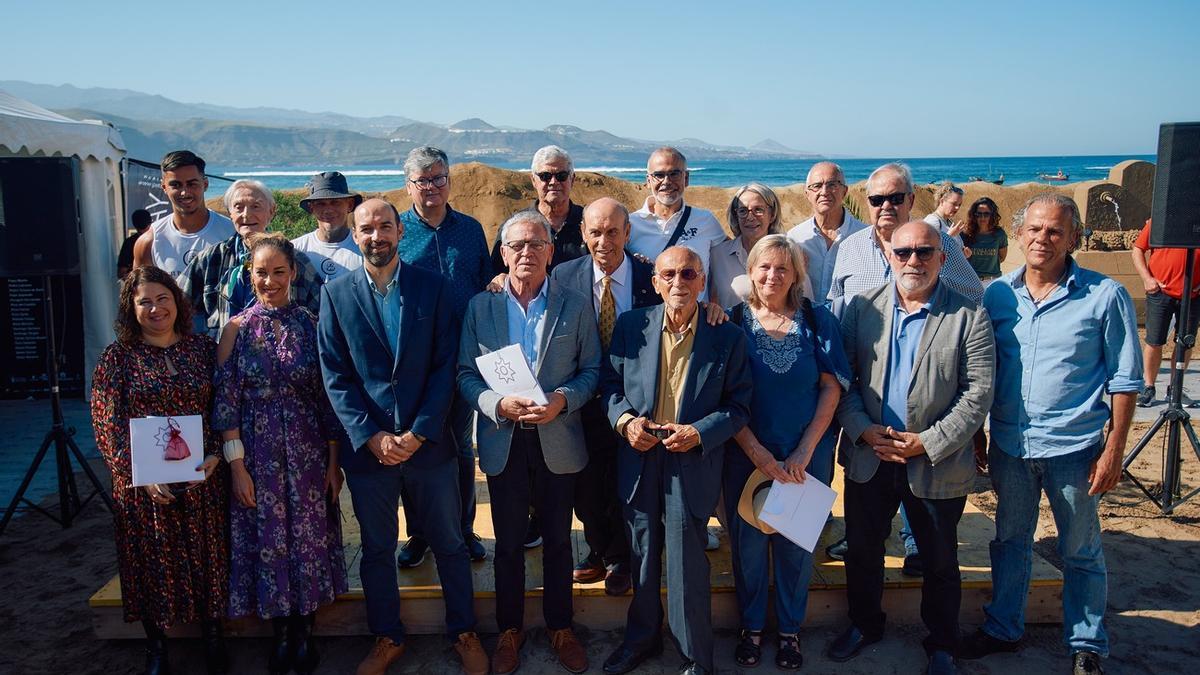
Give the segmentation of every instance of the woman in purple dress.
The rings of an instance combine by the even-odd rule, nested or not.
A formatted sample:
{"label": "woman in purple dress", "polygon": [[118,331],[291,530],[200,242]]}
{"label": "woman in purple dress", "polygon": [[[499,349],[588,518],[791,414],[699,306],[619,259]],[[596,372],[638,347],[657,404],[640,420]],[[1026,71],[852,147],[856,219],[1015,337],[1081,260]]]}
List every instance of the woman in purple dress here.
{"label": "woman in purple dress", "polygon": [[340,425],[326,398],[318,360],[315,317],[290,299],[291,283],[296,273],[294,247],[280,234],[261,234],[248,241],[251,282],[258,302],[232,319],[223,332],[218,350],[218,374],[213,426],[222,432],[225,456],[231,467],[233,498],[230,505],[230,616],[256,616],[272,620],[274,639],[268,665],[271,673],[312,673],[319,659],[311,635],[316,608],[348,590],[337,502],[343,478],[336,460]]}

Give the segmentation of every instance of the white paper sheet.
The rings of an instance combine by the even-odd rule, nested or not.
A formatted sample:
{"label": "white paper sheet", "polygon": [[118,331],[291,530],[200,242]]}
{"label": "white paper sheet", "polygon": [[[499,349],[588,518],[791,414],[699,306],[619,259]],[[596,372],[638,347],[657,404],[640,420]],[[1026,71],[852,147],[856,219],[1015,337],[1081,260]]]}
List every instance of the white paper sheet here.
{"label": "white paper sheet", "polygon": [[762,509],[759,518],[774,528],[788,539],[809,552],[813,552],[819,537],[836,498],[836,492],[807,473],[805,483],[791,483],[773,482]]}
{"label": "white paper sheet", "polygon": [[516,396],[530,399],[539,405],[548,405],[548,399],[527,364],[519,345],[513,344],[492,352],[483,354],[476,358],[477,367],[490,389],[504,396]]}
{"label": "white paper sheet", "polygon": [[[185,482],[203,479],[204,474],[195,470],[204,462],[203,424],[201,416],[197,415],[182,416],[130,418],[130,436],[132,467],[132,486],[137,487],[146,485]],[[181,459],[167,459],[168,455],[178,457],[186,448],[187,456]]]}

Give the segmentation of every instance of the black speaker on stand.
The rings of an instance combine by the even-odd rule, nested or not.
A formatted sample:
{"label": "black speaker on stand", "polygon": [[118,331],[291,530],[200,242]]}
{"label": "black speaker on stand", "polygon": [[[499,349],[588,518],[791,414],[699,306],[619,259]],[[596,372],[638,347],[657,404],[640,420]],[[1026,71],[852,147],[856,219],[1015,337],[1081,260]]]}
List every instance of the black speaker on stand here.
{"label": "black speaker on stand", "polygon": [[[54,302],[56,276],[77,274],[79,270],[79,227],[77,178],[78,170],[74,160],[53,158],[0,158],[0,277],[40,277],[42,282],[42,304],[46,351],[46,377],[51,408],[52,423],[0,522],[0,535],[22,504],[57,522],[64,528],[70,527],[75,517],[94,496],[98,495],[111,512],[112,505],[110,496],[73,439],[75,429],[66,425],[62,409],[59,375],[60,369]],[[26,499],[25,493],[52,446],[54,450],[59,508],[56,515]],[[81,500],[71,462],[72,456],[95,490]]]}
{"label": "black speaker on stand", "polygon": [[[1184,372],[1183,354],[1195,345],[1195,335],[1186,332],[1190,320],[1191,290],[1195,288],[1194,263],[1196,250],[1200,246],[1200,122],[1162,124],[1160,130],[1149,242],[1152,248],[1186,248],[1185,294],[1176,317],[1175,344],[1171,362],[1170,393],[1167,406],[1125,459],[1123,465],[1123,473],[1165,513],[1169,514],[1178,506],[1200,492],[1200,486],[1183,495],[1180,476],[1182,459],[1180,447],[1181,435],[1186,435],[1194,453],[1200,460],[1200,440],[1191,424],[1190,416],[1181,403]],[[1153,437],[1165,427],[1168,433],[1163,453],[1161,489],[1157,491],[1146,485],[1130,472],[1129,468]],[[1146,377],[1152,378],[1157,374],[1147,373]]]}

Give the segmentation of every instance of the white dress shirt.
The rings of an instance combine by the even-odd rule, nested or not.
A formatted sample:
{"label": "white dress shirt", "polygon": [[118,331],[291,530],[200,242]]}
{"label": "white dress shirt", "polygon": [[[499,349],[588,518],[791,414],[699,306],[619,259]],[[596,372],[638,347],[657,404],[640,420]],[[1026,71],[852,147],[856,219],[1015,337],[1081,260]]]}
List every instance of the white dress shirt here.
{"label": "white dress shirt", "polygon": [[[626,254],[621,263],[612,275],[611,290],[615,301],[616,317],[620,315],[632,307],[632,266]],[[598,319],[600,310],[603,291],[602,280],[606,273],[593,261],[593,284],[592,284],[594,307]]]}
{"label": "white dress shirt", "polygon": [[829,243],[813,218],[809,218],[787,232],[787,237],[800,245],[806,257],[808,279],[814,302],[818,304],[828,304],[828,296],[838,251],[843,241],[853,234],[870,226],[856,219],[848,210],[843,208],[843,221],[833,242]]}

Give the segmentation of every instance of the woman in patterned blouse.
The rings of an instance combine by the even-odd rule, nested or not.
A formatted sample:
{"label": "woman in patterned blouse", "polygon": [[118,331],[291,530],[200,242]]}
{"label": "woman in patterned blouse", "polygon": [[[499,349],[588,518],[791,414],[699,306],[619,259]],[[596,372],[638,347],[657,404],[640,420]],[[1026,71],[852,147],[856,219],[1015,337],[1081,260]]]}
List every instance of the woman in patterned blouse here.
{"label": "woman in patterned blouse", "polygon": [[826,433],[850,375],[836,319],[826,308],[814,306],[803,294],[807,274],[801,249],[784,235],[773,234],[764,237],[752,247],[748,257],[749,298],[733,312],[746,334],[754,385],[750,423],[733,437],[742,451],[732,448],[725,453],[724,486],[726,525],[729,529],[741,630],[734,657],[740,666],[753,667],[760,662],[763,629],[766,621],[770,558],[774,561],[775,594],[779,636],[775,665],[782,670],[797,670],[802,664],[798,631],[803,623],[813,556],[778,533],[766,534],[738,514],[738,496],[756,468],[775,482],[803,482],[807,476],[828,483],[831,478],[835,434]]}
{"label": "woman in patterned blouse", "polygon": [[[208,336],[191,335],[191,307],[170,275],[156,267],[137,267],[123,280],[115,329],[118,339],[104,350],[93,376],[92,413],[96,442],[113,476],[114,522],[125,621],[142,621],[148,638],[146,674],[168,673],[166,627],[200,621],[202,628],[208,673],[226,673],[229,664],[219,624],[226,611],[228,580],[228,549],[226,537],[227,476],[219,460],[219,446],[208,425],[216,345]],[[203,415],[205,444],[202,450],[205,458],[194,483],[131,487],[130,419],[148,416],[180,416]]]}

